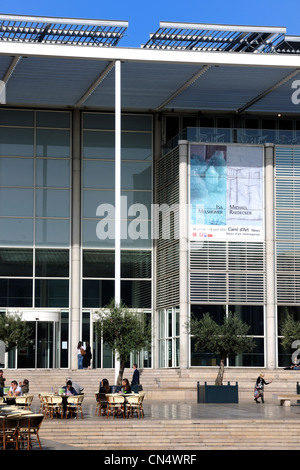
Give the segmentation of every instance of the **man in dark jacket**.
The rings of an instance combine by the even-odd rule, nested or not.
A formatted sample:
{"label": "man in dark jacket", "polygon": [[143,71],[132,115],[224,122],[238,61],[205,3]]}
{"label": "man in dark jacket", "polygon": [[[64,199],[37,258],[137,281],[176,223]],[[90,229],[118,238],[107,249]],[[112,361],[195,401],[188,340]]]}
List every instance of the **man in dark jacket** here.
{"label": "man in dark jacket", "polygon": [[133,373],[131,385],[138,385],[139,383],[139,372],[137,368],[137,364],[133,364],[133,368],[134,372]]}

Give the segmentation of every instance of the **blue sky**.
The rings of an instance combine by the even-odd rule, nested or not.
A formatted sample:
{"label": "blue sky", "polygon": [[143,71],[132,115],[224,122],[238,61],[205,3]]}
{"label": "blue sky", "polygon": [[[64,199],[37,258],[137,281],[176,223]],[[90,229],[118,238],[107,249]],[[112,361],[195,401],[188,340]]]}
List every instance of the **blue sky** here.
{"label": "blue sky", "polygon": [[149,39],[149,34],[155,32],[159,27],[159,21],[244,25],[267,26],[282,26],[287,28],[287,35],[300,35],[300,0],[274,0],[270,2],[262,0],[241,1],[233,0],[216,0],[212,1],[204,0],[151,0],[147,2],[139,0],[97,0],[72,1],[54,0],[43,2],[39,0],[15,0],[11,3],[0,0],[0,13],[21,14],[47,16],[112,20],[122,20],[130,22],[127,33],[119,45],[125,47],[138,47]]}

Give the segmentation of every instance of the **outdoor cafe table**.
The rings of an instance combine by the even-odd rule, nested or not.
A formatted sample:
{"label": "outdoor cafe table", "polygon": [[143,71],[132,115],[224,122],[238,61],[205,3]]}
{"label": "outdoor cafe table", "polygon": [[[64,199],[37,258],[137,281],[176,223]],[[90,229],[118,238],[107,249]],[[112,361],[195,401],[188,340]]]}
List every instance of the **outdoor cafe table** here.
{"label": "outdoor cafe table", "polygon": [[56,393],[49,393],[48,396],[57,397],[62,397],[62,403],[63,413],[63,417],[67,416],[66,415],[68,401],[68,397],[76,396],[72,394],[68,395],[63,393],[64,394]]}
{"label": "outdoor cafe table", "polygon": [[118,392],[116,393],[112,393],[107,395],[117,396],[121,396],[124,397],[124,415],[126,418],[126,406],[128,402],[127,401],[127,397],[138,396],[138,394],[134,393],[122,393]]}

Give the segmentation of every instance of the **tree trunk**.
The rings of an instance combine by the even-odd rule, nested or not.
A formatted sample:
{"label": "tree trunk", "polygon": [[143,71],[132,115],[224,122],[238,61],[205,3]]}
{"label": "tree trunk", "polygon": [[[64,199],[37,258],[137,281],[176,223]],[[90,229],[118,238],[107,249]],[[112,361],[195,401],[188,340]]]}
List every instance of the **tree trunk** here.
{"label": "tree trunk", "polygon": [[219,370],[218,373],[215,383],[215,385],[223,385],[224,367],[225,367],[226,355],[222,355],[221,357]]}
{"label": "tree trunk", "polygon": [[122,384],[122,380],[125,367],[125,361],[120,361],[120,365],[119,372],[117,380],[117,384],[115,385],[121,386]]}

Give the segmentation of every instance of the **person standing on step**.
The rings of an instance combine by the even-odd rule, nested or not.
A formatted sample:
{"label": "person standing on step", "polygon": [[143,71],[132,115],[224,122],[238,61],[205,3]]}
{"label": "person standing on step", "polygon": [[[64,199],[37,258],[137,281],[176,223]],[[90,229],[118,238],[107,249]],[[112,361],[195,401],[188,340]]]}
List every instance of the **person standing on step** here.
{"label": "person standing on step", "polygon": [[78,366],[78,369],[83,369],[83,358],[85,354],[85,350],[81,341],[79,341],[77,347]]}
{"label": "person standing on step", "polygon": [[139,385],[139,372],[137,368],[137,364],[133,364],[133,374],[131,384],[131,386],[135,385]]}
{"label": "person standing on step", "polygon": [[3,370],[1,368],[0,373],[0,396],[3,397],[3,390],[5,386],[5,382],[6,380],[3,374]]}
{"label": "person standing on step", "polygon": [[91,369],[90,365],[92,357],[90,344],[89,341],[86,341],[86,344],[85,349],[86,353],[83,358],[83,368]]}
{"label": "person standing on step", "polygon": [[[254,399],[256,402],[257,403],[264,403],[264,386],[269,384],[273,381],[267,382],[264,379],[264,375],[262,372],[257,379],[256,382],[254,390]],[[257,400],[259,400],[259,398],[261,398],[261,402]]]}

